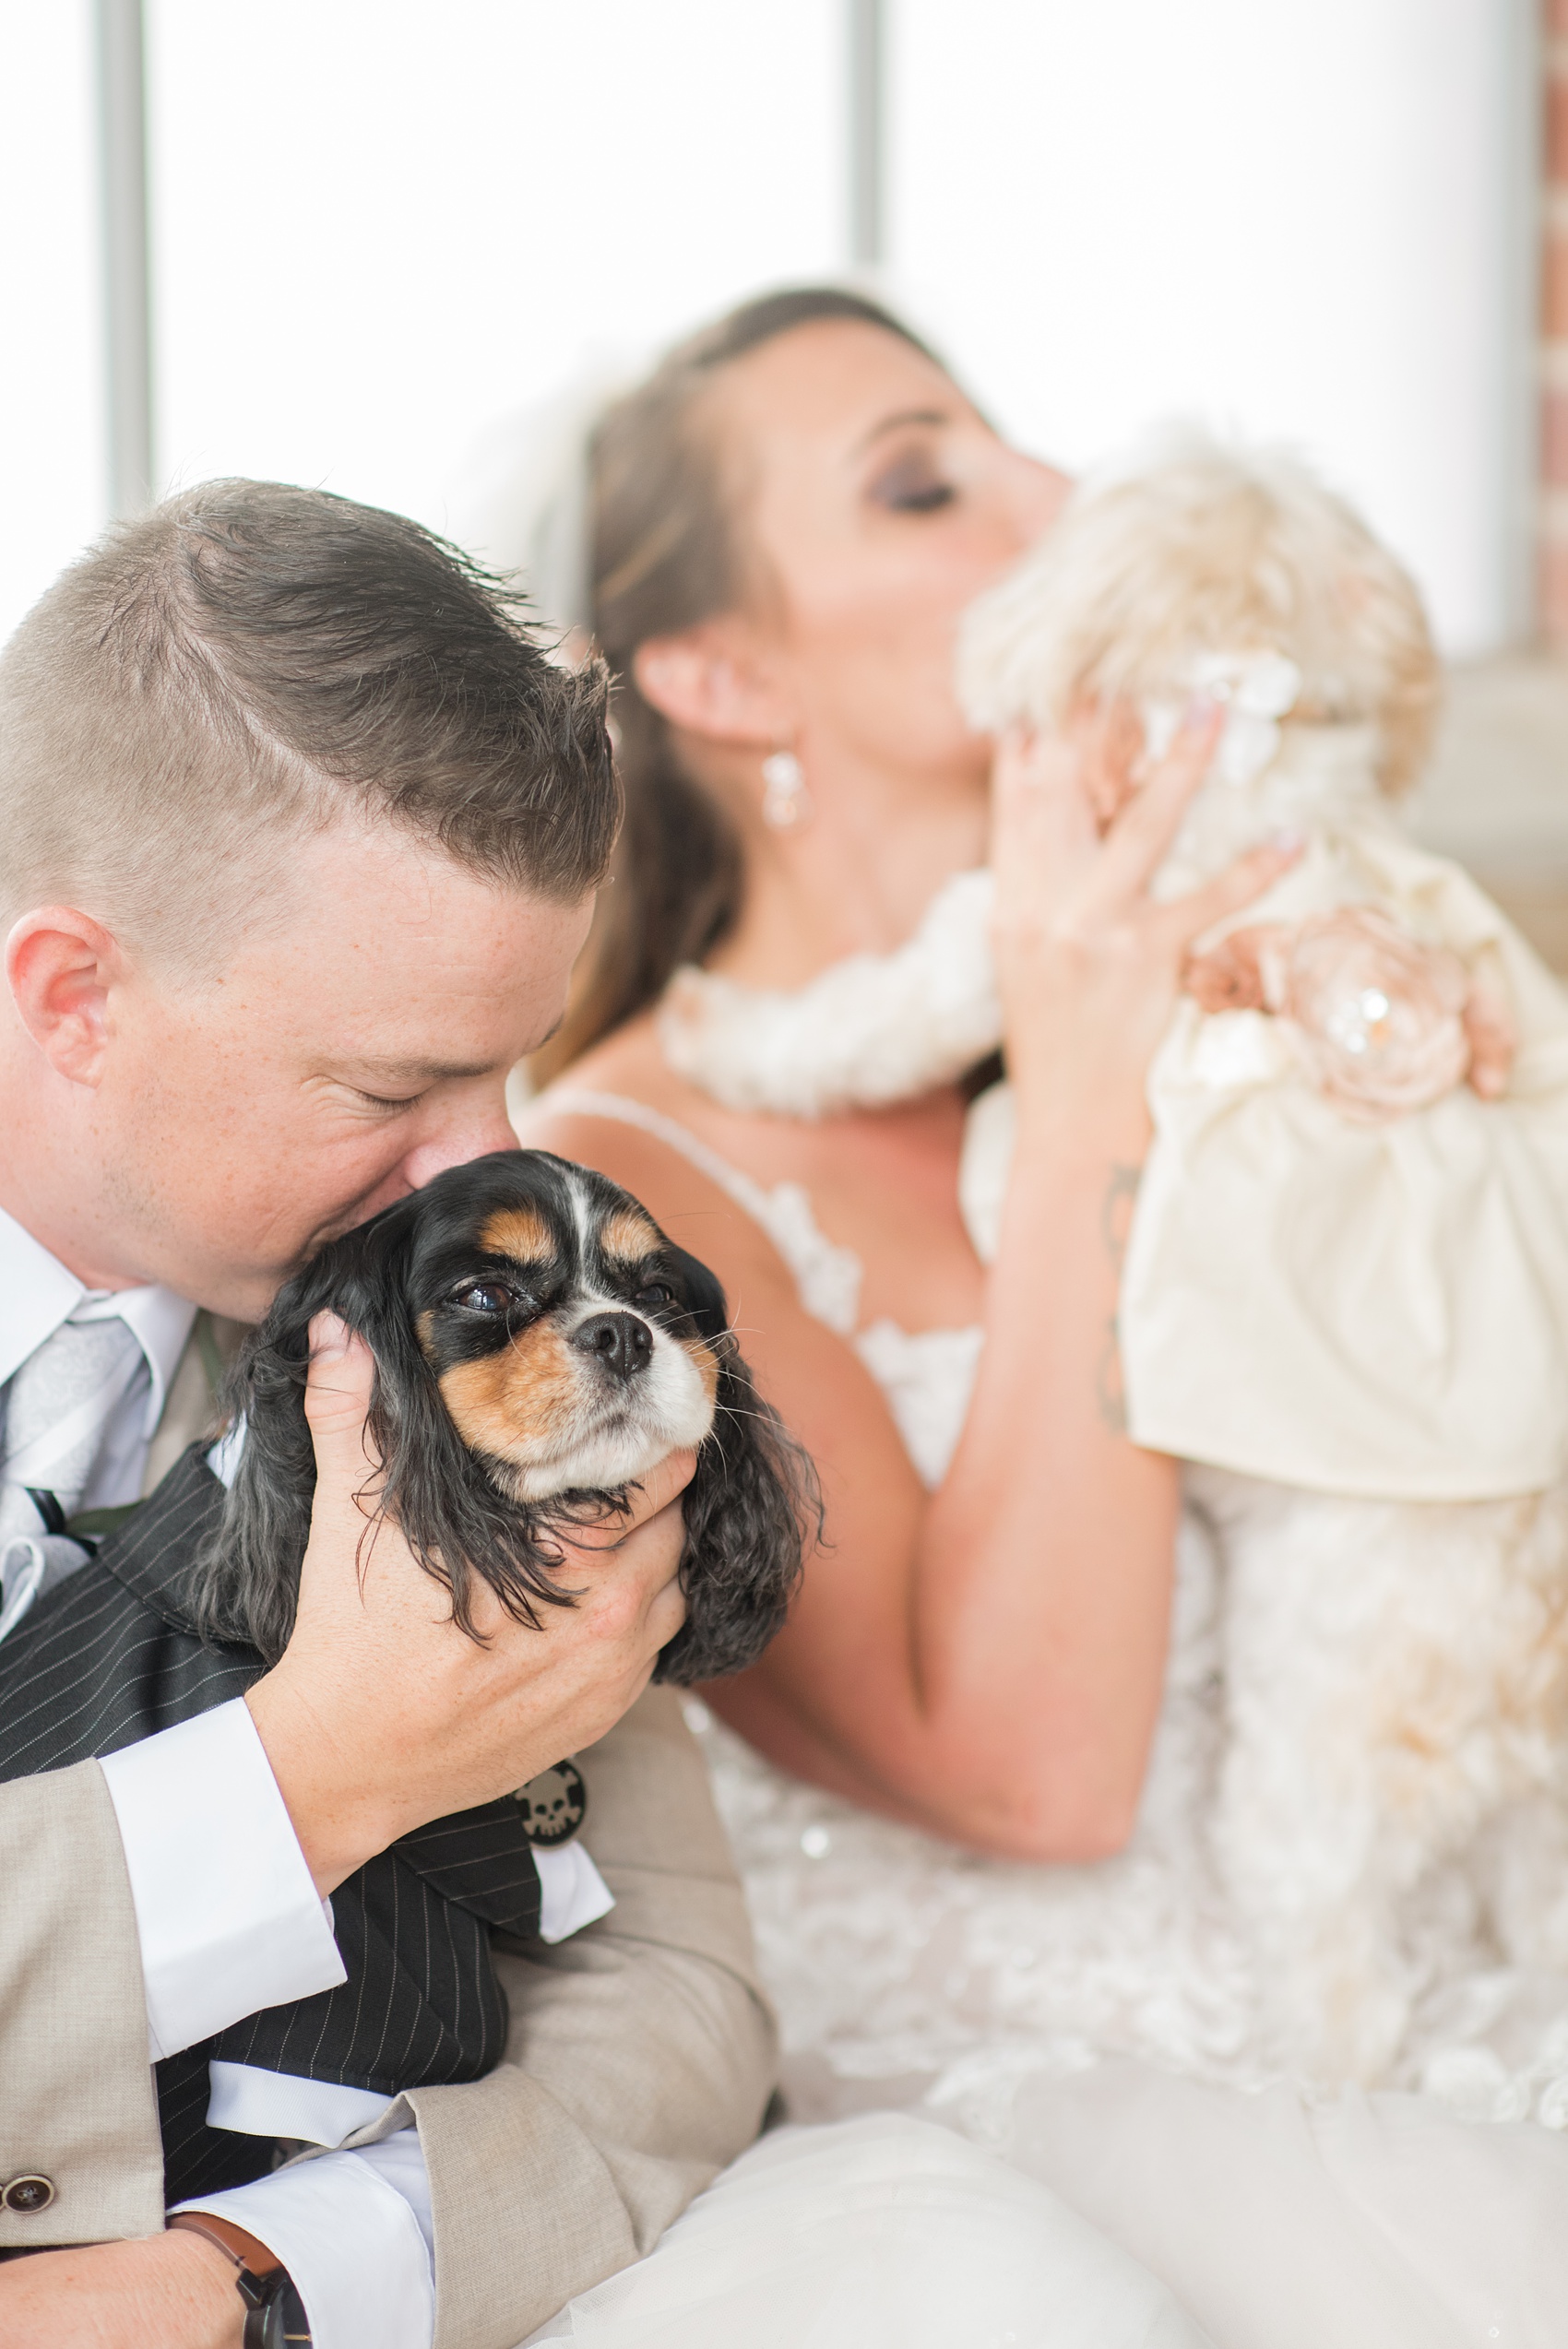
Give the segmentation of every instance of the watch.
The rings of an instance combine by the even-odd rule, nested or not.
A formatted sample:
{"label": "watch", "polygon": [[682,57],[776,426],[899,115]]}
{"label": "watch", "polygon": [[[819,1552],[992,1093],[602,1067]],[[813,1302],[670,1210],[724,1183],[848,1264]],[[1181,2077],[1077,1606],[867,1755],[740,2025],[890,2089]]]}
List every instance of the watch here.
{"label": "watch", "polygon": [[178,2212],[167,2220],[167,2227],[198,2233],[215,2245],[234,2266],[236,2286],[246,2307],[243,2349],[310,2349],[312,2334],[303,2305],[284,2265],[259,2240],[232,2222],[208,2213]]}

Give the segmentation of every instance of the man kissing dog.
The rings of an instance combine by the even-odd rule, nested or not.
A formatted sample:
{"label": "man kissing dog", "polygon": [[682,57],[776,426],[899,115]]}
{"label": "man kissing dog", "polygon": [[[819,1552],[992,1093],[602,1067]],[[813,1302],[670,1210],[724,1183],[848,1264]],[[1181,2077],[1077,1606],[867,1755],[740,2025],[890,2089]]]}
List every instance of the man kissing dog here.
{"label": "man kissing dog", "polygon": [[[368,1350],[331,1320],[317,1323],[306,1403],[317,1479],[291,1636],[246,1693],[112,1755],[0,1785],[0,2332],[11,2349],[225,2347],[265,2338],[285,2271],[319,2347],[511,2344],[580,2289],[637,2256],[759,2126],[773,2054],[738,1888],[671,1694],[642,1692],[681,1619],[683,1452],[653,1469],[614,1522],[572,1532],[567,1562],[578,1600],[528,1626],[479,1589],[469,1638],[388,1521],[366,1542]],[[0,1637],[26,1622],[205,1422],[213,1359],[318,1248],[453,1166],[512,1144],[502,1104],[505,1072],[555,1025],[618,819],[601,672],[552,666],[500,592],[410,523],[320,493],[239,481],[190,491],[111,535],[43,597],[0,658],[0,909],[8,985],[0,1004]],[[557,1943],[599,1916],[576,1957],[495,1955],[512,2016],[504,2059],[484,2080],[322,2109],[318,2154],[255,2177],[196,2225],[164,2229],[164,2167],[148,2064],[344,1980],[329,1895],[401,1836],[519,1789],[573,1752],[583,1756],[592,1858],[564,1889]]]}

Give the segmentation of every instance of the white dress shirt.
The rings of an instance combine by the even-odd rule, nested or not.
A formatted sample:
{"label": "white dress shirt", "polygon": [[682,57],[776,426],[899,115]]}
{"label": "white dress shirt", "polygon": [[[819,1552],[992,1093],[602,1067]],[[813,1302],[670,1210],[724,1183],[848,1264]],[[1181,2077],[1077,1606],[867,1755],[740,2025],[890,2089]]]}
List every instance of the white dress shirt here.
{"label": "white dress shirt", "polygon": [[[148,1442],[163,1409],[168,1387],[190,1334],[196,1309],[162,1287],[149,1287],[114,1293],[90,1291],[9,1215],[0,1208],[0,1390],[5,1389],[22,1364],[80,1307],[80,1319],[122,1318],[138,1339],[145,1358],[111,1415],[97,1470],[80,1502],[84,1510],[113,1506],[138,1498]],[[0,1464],[4,1459],[4,1441],[0,1435]]]}
{"label": "white dress shirt", "polygon": [[[101,1762],[125,1851],[140,1943],[151,2059],[177,2052],[263,2009],[327,1990],[347,1979],[333,1934],[330,1904],[320,1901],[247,1706],[238,1699],[108,1757]],[[315,2349],[429,2349],[434,2321],[433,2239],[429,2189],[416,2129],[405,2128],[374,2145],[303,2160],[240,2189],[181,2205],[222,2213],[266,2242],[288,2266],[311,2319]],[[81,1505],[110,1507],[138,1498],[150,1440],[196,1310],[161,1287],[94,1294],[0,1208],[0,1395],[21,1365],[68,1318],[121,1316],[140,1341],[144,1360],[112,1412],[99,1466]],[[392,2098],[240,2065],[213,2063],[208,2114],[211,2125],[332,2148],[383,2115]],[[576,1845],[535,1856],[541,1885],[541,1938],[559,1941],[608,1911],[613,1902],[587,1853]],[[238,1448],[214,1447],[213,1469],[229,1482]]]}

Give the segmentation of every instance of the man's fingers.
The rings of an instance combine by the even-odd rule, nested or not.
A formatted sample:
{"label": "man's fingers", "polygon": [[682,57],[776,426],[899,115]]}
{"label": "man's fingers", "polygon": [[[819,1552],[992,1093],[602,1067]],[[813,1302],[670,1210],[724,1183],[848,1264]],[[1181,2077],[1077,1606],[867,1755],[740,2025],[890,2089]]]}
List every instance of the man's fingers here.
{"label": "man's fingers", "polygon": [[368,1439],[366,1425],[375,1378],[374,1360],[367,1342],[331,1313],[320,1313],[310,1323],[311,1353],[303,1404],[316,1464],[318,1495],[358,1494],[379,1464]]}
{"label": "man's fingers", "polygon": [[327,1430],[339,1426],[359,1427],[368,1412],[374,1376],[374,1360],[366,1342],[333,1313],[321,1312],[310,1323],[310,1356],[305,1395],[305,1412],[314,1430]]}
{"label": "man's fingers", "polygon": [[647,1609],[647,1627],[651,1647],[656,1655],[680,1631],[685,1619],[687,1609],[686,1596],[677,1576],[672,1574],[654,1591]]}
{"label": "man's fingers", "polygon": [[641,1478],[634,1497],[633,1523],[639,1523],[658,1513],[684,1491],[695,1472],[697,1455],[695,1449],[687,1448],[671,1453]]}
{"label": "man's fingers", "polygon": [[559,1537],[564,1547],[594,1555],[617,1549],[679,1501],[695,1469],[695,1451],[685,1448],[669,1454],[628,1490],[629,1508],[624,1515],[609,1513]]}
{"label": "man's fingers", "polygon": [[1300,857],[1301,843],[1292,836],[1285,836],[1242,857],[1206,886],[1163,909],[1176,942],[1184,946],[1204,934],[1218,921],[1264,895]]}

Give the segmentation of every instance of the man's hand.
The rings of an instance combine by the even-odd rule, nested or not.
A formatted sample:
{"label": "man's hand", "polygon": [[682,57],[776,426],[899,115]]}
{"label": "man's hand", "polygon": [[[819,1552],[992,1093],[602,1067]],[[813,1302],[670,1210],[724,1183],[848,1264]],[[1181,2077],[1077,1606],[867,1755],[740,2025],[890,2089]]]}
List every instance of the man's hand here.
{"label": "man's hand", "polygon": [[182,2230],[143,2239],[45,2252],[0,2264],[0,2340],[6,2349],[240,2349],[246,2308],[235,2286],[235,2271],[213,2244]]}
{"label": "man's hand", "polygon": [[474,1619],[487,1643],[479,1645],[451,1621],[448,1596],[416,1562],[394,1524],[375,1517],[376,1463],[364,1430],[374,1375],[370,1350],[330,1315],[315,1323],[306,1408],[316,1457],[317,1483],[294,1632],[280,1662],[250,1690],[247,1701],[309,1867],[323,1895],[398,1836],[429,1821],[497,1798],[609,1731],[646,1687],[659,1652],[680,1628],[685,1608],[676,1577],[683,1537],[679,1499],[695,1463],[691,1451],[673,1454],[645,1479],[631,1518],[579,1534],[566,1548],[564,1580],[583,1593],[571,1609],[544,1609],[540,1630],[515,1622],[482,1586],[475,1596]]}

